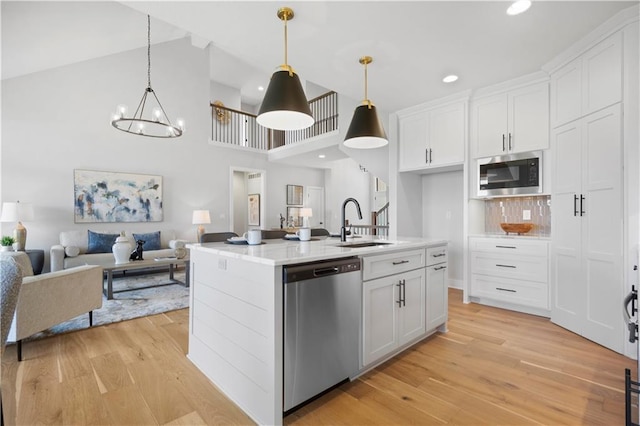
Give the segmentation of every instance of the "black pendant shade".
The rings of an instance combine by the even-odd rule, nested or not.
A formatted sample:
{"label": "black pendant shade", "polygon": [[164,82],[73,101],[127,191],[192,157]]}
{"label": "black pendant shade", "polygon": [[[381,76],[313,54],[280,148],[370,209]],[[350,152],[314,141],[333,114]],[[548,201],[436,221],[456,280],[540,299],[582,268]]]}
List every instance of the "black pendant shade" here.
{"label": "black pendant shade", "polygon": [[362,149],[368,149],[382,147],[388,143],[387,137],[384,129],[379,119],[375,106],[368,104],[362,104],[355,109],[353,117],[345,137],[344,145],[351,148]]}
{"label": "black pendant shade", "polygon": [[259,111],[257,119],[258,124],[271,129],[280,130],[298,130],[306,128],[314,124],[314,119],[301,84],[296,72],[285,70],[277,70],[272,76]]}

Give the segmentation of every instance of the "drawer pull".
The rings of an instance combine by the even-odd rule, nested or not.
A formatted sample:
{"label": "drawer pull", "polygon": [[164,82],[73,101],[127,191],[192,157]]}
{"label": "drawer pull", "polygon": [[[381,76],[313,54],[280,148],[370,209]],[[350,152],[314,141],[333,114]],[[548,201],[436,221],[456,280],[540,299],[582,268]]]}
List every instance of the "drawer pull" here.
{"label": "drawer pull", "polygon": [[446,255],[444,252],[443,252],[436,254],[432,254],[432,257],[436,258],[438,257],[442,257]]}
{"label": "drawer pull", "polygon": [[444,269],[446,269],[446,266],[438,266],[440,267],[435,267],[434,270],[437,271]]}
{"label": "drawer pull", "polygon": [[498,288],[497,286],[496,290],[509,292],[516,293],[517,291],[512,289]]}
{"label": "drawer pull", "polygon": [[407,263],[409,263],[409,261],[407,260],[402,260],[400,261],[395,261],[391,263],[394,265],[399,265]]}
{"label": "drawer pull", "polygon": [[510,268],[514,268],[515,270],[516,266],[512,265],[496,264],[497,267]]}
{"label": "drawer pull", "polygon": [[506,246],[500,245],[496,245],[496,248],[504,248],[511,249],[515,249],[518,247],[512,246]]}

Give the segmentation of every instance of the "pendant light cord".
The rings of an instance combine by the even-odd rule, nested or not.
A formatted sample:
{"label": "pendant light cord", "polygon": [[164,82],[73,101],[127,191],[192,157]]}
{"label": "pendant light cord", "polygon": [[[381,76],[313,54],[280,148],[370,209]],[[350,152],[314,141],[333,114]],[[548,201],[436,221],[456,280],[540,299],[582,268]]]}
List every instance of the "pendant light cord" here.
{"label": "pendant light cord", "polygon": [[365,76],[364,83],[365,91],[364,89],[365,97],[365,102],[366,100],[369,105],[370,103],[368,100],[368,83],[367,85],[368,77],[367,64],[365,61],[364,66],[364,72]]}
{"label": "pendant light cord", "polygon": [[150,71],[151,67],[150,52],[150,15],[147,15],[148,19],[148,32],[147,36],[148,44],[147,52],[148,62],[148,91],[151,91],[151,86]]}

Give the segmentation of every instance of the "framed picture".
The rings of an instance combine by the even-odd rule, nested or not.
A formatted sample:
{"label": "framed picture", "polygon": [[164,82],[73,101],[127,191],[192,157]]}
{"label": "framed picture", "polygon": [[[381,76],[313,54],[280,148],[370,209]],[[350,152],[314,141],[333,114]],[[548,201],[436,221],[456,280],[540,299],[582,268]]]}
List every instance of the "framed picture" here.
{"label": "framed picture", "polygon": [[287,207],[287,219],[288,223],[291,223],[291,226],[296,227],[301,227],[303,218],[300,215],[301,207]]}
{"label": "framed picture", "polygon": [[158,222],[163,220],[162,181],[162,176],[113,172],[82,170],[74,170],[74,223],[126,222]]}
{"label": "framed picture", "polygon": [[260,194],[248,194],[248,226],[260,226]]}
{"label": "framed picture", "polygon": [[286,200],[288,205],[294,205],[301,206],[303,203],[303,186],[297,185],[287,185],[287,196]]}

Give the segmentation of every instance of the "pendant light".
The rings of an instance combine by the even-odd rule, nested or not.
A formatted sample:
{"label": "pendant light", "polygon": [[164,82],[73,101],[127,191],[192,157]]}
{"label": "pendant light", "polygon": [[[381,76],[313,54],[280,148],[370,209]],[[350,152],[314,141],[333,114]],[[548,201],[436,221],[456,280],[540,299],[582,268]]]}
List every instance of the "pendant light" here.
{"label": "pendant light", "polygon": [[367,86],[367,65],[373,61],[372,57],[368,56],[364,56],[359,59],[360,64],[364,64],[365,86],[365,98],[359,106],[355,110],[352,120],[345,136],[344,145],[350,148],[365,149],[379,148],[388,144],[386,133],[378,117],[375,105],[368,99]]}
{"label": "pendant light", "polygon": [[[154,91],[151,86],[150,31],[150,16],[147,15],[147,44],[148,84],[138,106],[132,117],[127,117],[127,107],[123,105],[118,105],[116,113],[112,117],[111,124],[117,129],[133,134],[152,137],[167,138],[172,138],[181,136],[184,130],[184,120],[177,118],[177,125],[172,124]],[[151,104],[155,99],[155,105],[147,106],[148,94],[153,94],[153,98],[149,98]],[[147,115],[145,115],[145,107],[147,107]]]}
{"label": "pendant light", "polygon": [[277,15],[284,23],[284,64],[279,66],[272,76],[257,117],[258,124],[271,129],[280,130],[300,130],[312,126],[315,121],[301,85],[299,78],[287,61],[287,22],[294,17],[293,10],[287,7],[278,9]]}

